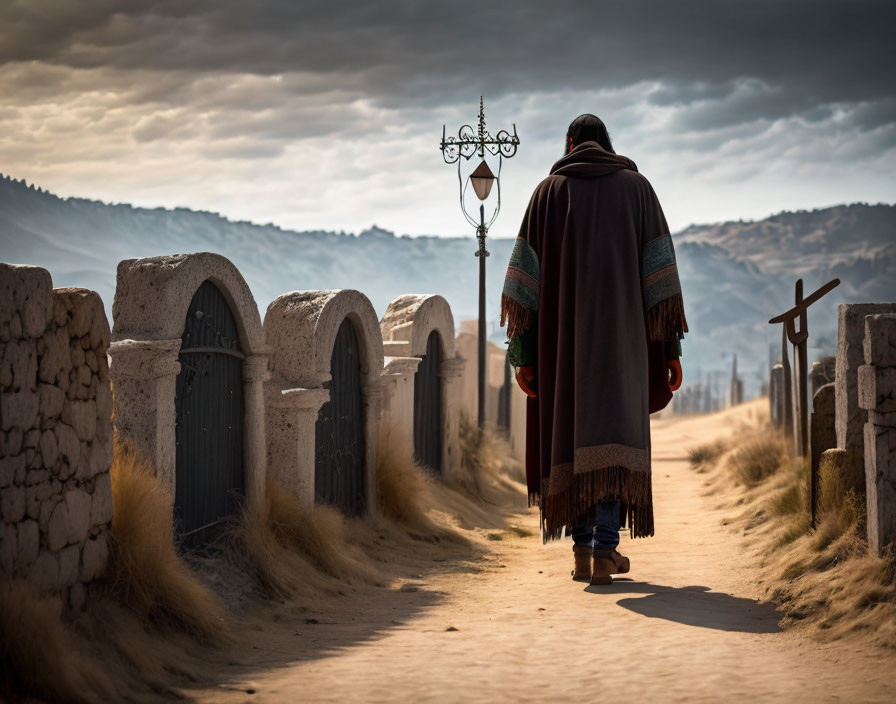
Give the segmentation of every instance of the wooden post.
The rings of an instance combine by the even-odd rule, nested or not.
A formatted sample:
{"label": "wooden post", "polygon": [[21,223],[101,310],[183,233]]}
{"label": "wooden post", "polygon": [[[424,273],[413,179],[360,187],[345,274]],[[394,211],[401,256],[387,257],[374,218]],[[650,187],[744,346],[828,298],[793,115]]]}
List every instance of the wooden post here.
{"label": "wooden post", "polygon": [[794,453],[794,422],[793,393],[791,367],[789,359],[790,355],[787,346],[787,335],[785,327],[782,325],[782,360],[783,376],[784,412],[782,425],[784,432],[786,445],[789,452]]}
{"label": "wooden post", "polygon": [[[783,323],[787,341],[794,347],[798,377],[796,386],[798,399],[795,408],[797,416],[797,430],[796,434],[799,444],[799,453],[805,461],[809,461],[809,420],[807,398],[808,371],[807,354],[808,331],[807,326],[807,311],[810,306],[836,287],[840,283],[840,279],[834,279],[818,289],[806,298],[803,298],[803,279],[798,279],[795,286],[795,306],[784,313],[769,320],[770,324]],[[816,506],[815,498],[817,491],[817,468],[810,461],[809,472],[812,525],[816,523]],[[797,318],[799,318],[799,331],[796,327]],[[786,348],[783,357],[787,359]]]}

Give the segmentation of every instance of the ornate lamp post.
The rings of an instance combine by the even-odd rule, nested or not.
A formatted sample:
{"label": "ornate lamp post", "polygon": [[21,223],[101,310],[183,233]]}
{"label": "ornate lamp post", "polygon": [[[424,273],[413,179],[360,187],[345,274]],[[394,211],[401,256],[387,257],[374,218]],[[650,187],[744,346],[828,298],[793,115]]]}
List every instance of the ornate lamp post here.
{"label": "ornate lamp post", "polygon": [[[483,428],[485,416],[485,361],[486,339],[485,287],[485,258],[490,255],[486,248],[486,236],[489,228],[494,222],[500,210],[501,202],[500,174],[504,158],[510,158],[516,154],[519,142],[514,123],[512,135],[505,130],[500,130],[494,137],[486,130],[483,101],[481,96],[477,129],[465,124],[458,131],[457,137],[446,137],[445,125],[440,146],[445,163],[457,165],[461,209],[467,221],[475,228],[479,246],[474,255],[479,258],[479,309],[478,332],[478,427]],[[480,201],[478,220],[466,210],[465,197],[467,185],[472,185],[475,194]],[[490,218],[486,222],[484,201],[488,198],[494,184],[497,184],[496,202]],[[466,180],[462,177],[461,164],[475,156],[482,160]],[[486,152],[498,159],[498,176],[494,174],[485,159]]]}

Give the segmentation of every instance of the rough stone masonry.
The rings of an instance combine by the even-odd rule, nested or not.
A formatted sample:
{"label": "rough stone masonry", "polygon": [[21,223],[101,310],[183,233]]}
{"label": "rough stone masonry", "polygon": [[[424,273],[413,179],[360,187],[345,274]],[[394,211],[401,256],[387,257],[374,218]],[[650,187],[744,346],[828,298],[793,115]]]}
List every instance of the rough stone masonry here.
{"label": "rough stone masonry", "polygon": [[50,274],[42,268],[0,264],[0,507],[0,578],[25,578],[38,589],[60,593],[76,609],[86,602],[86,586],[104,571],[108,554],[107,533],[113,515],[109,469],[113,457],[112,402],[107,360],[110,330],[101,299],[93,291],[71,288],[53,289]]}
{"label": "rough stone masonry", "polygon": [[865,322],[864,357],[866,364],[858,368],[859,405],[869,413],[864,428],[864,448],[867,501],[867,524],[869,547],[873,553],[882,554],[890,544],[896,547],[896,314],[866,315]]}

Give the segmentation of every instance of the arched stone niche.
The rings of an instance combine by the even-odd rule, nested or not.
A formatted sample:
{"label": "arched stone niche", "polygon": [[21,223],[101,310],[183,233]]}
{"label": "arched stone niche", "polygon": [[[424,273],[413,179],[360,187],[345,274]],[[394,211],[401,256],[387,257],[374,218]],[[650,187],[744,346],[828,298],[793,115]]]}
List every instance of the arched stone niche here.
{"label": "arched stone niche", "polygon": [[418,363],[411,365],[401,361],[410,358],[420,360],[426,355],[431,333],[436,333],[441,344],[442,361],[439,370],[441,385],[442,450],[441,473],[448,479],[460,468],[460,455],[459,432],[461,407],[462,377],[465,361],[456,356],[454,319],[449,304],[442,296],[431,294],[406,294],[394,299],[389,305],[381,322],[388,369],[394,370],[389,377],[393,389],[389,397],[388,407],[384,407],[383,422],[397,442],[409,443],[413,453],[414,401],[414,376],[419,370]]}
{"label": "arched stone niche", "polygon": [[366,296],[355,290],[292,291],[280,296],[269,305],[264,320],[265,333],[272,350],[272,376],[265,386],[269,429],[269,465],[284,485],[296,494],[304,504],[311,505],[315,499],[316,424],[321,407],[330,400],[331,360],[338,332],[344,321],[351,322],[358,340],[364,446],[364,468],[367,509],[375,506],[376,466],[383,352],[382,340],[375,310]]}
{"label": "arched stone niche", "polygon": [[269,352],[256,303],[247,284],[235,266],[225,257],[212,253],[195,253],[126,260],[119,263],[113,309],[112,343],[109,352],[112,358],[110,371],[114,386],[114,423],[119,436],[132,442],[152,464],[173,499],[176,491],[175,397],[177,377],[181,370],[179,358],[187,313],[194,296],[205,282],[211,282],[222,294],[234,318],[242,361],[244,482],[247,500],[260,503],[264,495],[267,454],[264,402],[264,383],[268,377]]}

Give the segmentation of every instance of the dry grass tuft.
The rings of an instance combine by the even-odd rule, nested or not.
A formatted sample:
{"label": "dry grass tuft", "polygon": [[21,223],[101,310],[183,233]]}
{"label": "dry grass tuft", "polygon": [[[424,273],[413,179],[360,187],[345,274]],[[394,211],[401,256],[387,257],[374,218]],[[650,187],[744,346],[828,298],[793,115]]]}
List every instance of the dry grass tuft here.
{"label": "dry grass tuft", "polygon": [[114,460],[110,470],[112,491],[115,508],[110,537],[110,557],[107,577],[112,591],[116,598],[147,620],[160,627],[171,627],[189,634],[205,643],[221,642],[227,635],[224,609],[216,595],[196,578],[175,550],[171,514],[171,499],[161,487],[152,468],[133,448],[116,440]]}
{"label": "dry grass tuft", "polygon": [[785,460],[779,468],[778,475],[779,479],[773,488],[773,493],[767,498],[771,511],[775,515],[783,517],[796,517],[798,521],[800,516],[804,514],[808,517],[809,493],[807,467],[801,458],[794,460]]}
{"label": "dry grass tuft", "polygon": [[488,453],[486,434],[462,414],[460,422],[460,439],[461,459],[460,470],[454,478],[454,484],[468,494],[477,497],[482,497],[481,477],[484,473],[488,463]]}
{"label": "dry grass tuft", "polygon": [[818,508],[826,523],[832,524],[826,529],[836,531],[837,536],[844,534],[853,526],[863,527],[865,519],[864,484],[864,462],[853,461],[837,462],[823,456],[819,467]]}
{"label": "dry grass tuft", "polygon": [[696,469],[702,465],[715,462],[725,453],[728,448],[728,443],[723,440],[716,440],[716,441],[699,445],[690,449],[688,453],[688,457],[692,467]]}
{"label": "dry grass tuft", "polygon": [[300,589],[300,577],[308,569],[301,569],[296,563],[298,556],[285,548],[271,529],[271,500],[267,496],[264,504],[246,503],[242,509],[238,523],[225,537],[226,550],[224,554],[228,562],[249,575],[267,598],[285,599],[295,596]]}
{"label": "dry grass tuft", "polygon": [[377,499],[384,515],[407,528],[413,537],[436,542],[443,540],[460,540],[460,535],[434,522],[427,512],[435,506],[431,488],[432,480],[425,469],[415,462],[408,449],[393,440],[394,434],[388,431],[380,434],[376,472],[377,482]]}
{"label": "dry grass tuft", "polygon": [[[865,642],[896,649],[896,560],[891,554],[883,558],[869,556],[865,533],[864,503],[857,494],[858,471],[843,471],[842,464],[822,462],[819,472],[819,520],[814,530],[809,523],[807,470],[802,460],[787,460],[784,446],[773,431],[766,427],[744,431],[741,442],[728,453],[700,463],[713,469],[707,483],[714,488],[722,504],[737,510],[739,515],[727,524],[739,531],[749,531],[752,550],[760,567],[760,580],[769,598],[779,603],[786,614],[783,623],[806,629],[820,639],[829,640],[861,633]],[[730,482],[733,476],[744,488],[735,490]]]}
{"label": "dry grass tuft", "polygon": [[461,469],[454,481],[458,488],[477,499],[497,505],[514,505],[525,506],[525,471],[521,464],[512,459],[511,452],[506,440],[497,433],[489,429],[481,430],[462,414],[460,424]]}
{"label": "dry grass tuft", "polygon": [[785,462],[787,455],[784,443],[777,437],[773,435],[753,439],[733,451],[728,459],[728,466],[740,482],[748,487],[755,486],[776,473]]}
{"label": "dry grass tuft", "polygon": [[362,531],[364,521],[360,519],[346,519],[337,510],[324,506],[304,507],[298,499],[269,475],[266,494],[265,528],[282,546],[298,553],[324,573],[350,584],[382,584],[384,577],[362,551],[347,540],[346,533],[349,523],[361,524]]}
{"label": "dry grass tuft", "polygon": [[4,700],[17,698],[64,702],[100,702],[113,700],[114,689],[112,683],[98,664],[81,656],[75,648],[72,636],[63,626],[60,599],[37,595],[32,587],[23,581],[11,581],[0,585],[0,699]]}

